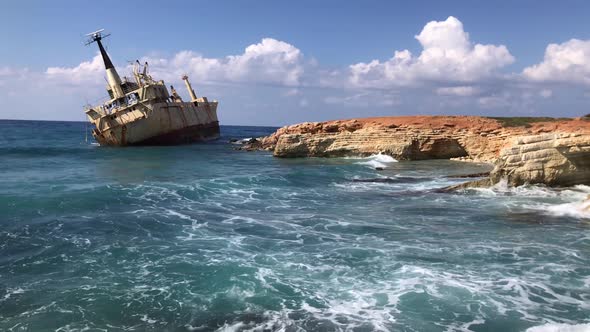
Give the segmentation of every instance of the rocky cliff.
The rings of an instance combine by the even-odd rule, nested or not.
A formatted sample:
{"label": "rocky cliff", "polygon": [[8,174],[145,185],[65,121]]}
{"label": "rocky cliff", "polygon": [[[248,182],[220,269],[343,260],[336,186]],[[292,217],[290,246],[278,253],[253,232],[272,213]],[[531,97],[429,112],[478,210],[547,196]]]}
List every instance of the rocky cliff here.
{"label": "rocky cliff", "polygon": [[493,170],[490,175],[491,183],[496,183],[505,178],[510,185],[518,186],[527,183],[533,184],[540,183],[555,186],[566,186],[578,184],[590,184],[590,134],[576,133],[554,133],[519,137],[512,139],[510,146],[502,150]]}
{"label": "rocky cliff", "polygon": [[276,157],[322,157],[365,156],[379,153],[388,154],[399,160],[443,159],[456,158],[475,161],[496,163],[489,180],[478,181],[478,185],[494,183],[505,177],[513,186],[528,183],[544,183],[552,185],[590,184],[590,121],[586,119],[529,119],[525,121],[521,118],[496,119],[470,116],[412,116],[404,117],[371,118],[298,124],[281,128],[271,135],[257,140],[255,144],[245,147],[250,148],[271,150]]}
{"label": "rocky cliff", "polygon": [[256,147],[273,151],[276,157],[321,157],[362,156],[380,153],[388,154],[399,160],[466,158],[477,161],[493,162],[498,158],[500,150],[508,144],[510,139],[517,136],[557,132],[590,132],[590,121],[581,119],[535,122],[527,125],[510,127],[495,119],[470,116],[411,116],[405,117],[370,118],[298,124],[281,128],[271,135],[261,139]]}

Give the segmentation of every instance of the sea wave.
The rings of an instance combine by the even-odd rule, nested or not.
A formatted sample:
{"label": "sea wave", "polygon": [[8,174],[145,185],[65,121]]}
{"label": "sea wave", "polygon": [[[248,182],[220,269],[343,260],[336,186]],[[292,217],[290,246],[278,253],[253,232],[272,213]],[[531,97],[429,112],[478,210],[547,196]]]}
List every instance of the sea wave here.
{"label": "sea wave", "polygon": [[388,155],[380,153],[379,154],[375,154],[368,157],[362,158],[353,158],[356,159],[362,159],[363,161],[358,162],[358,164],[370,166],[368,167],[373,168],[386,168],[392,163],[398,162],[399,161],[389,155]]}
{"label": "sea wave", "polygon": [[489,188],[479,188],[473,189],[482,196],[499,198],[502,197],[512,197],[511,205],[517,204],[525,210],[536,211],[548,215],[559,217],[572,217],[582,219],[590,219],[590,186],[582,185],[573,186],[565,189],[561,188],[553,188],[542,185],[526,185],[515,187],[510,187],[505,180]]}
{"label": "sea wave", "polygon": [[[586,185],[561,190],[536,185],[511,188],[504,183],[490,189],[470,190],[462,194],[446,194],[436,189],[463,181],[446,175],[478,173],[486,170],[476,165],[444,161],[399,162],[385,155],[339,160],[315,158],[295,161],[272,158],[270,153],[251,154],[235,151],[225,139],[217,143],[165,148],[101,149],[87,147],[83,157],[57,150],[35,157],[34,162],[22,157],[36,154],[35,149],[3,156],[6,171],[1,179],[3,216],[0,220],[0,275],[11,277],[0,280],[0,330],[64,331],[95,330],[228,330],[338,331],[411,330],[421,331],[516,330],[549,323],[587,324],[590,307],[590,287],[587,225],[567,217],[549,215],[548,209],[556,206],[566,210],[583,201],[590,191]],[[59,136],[79,148],[79,129]],[[254,131],[238,131],[230,137],[261,137]],[[35,146],[56,145],[43,134]],[[366,162],[377,162],[389,169],[377,172]],[[54,126],[48,126],[47,133],[55,132]]]}
{"label": "sea wave", "polygon": [[528,207],[534,210],[538,210],[546,214],[559,217],[563,216],[584,219],[590,219],[590,200],[585,200],[583,201],[570,203],[558,204],[555,205],[551,204],[546,204],[528,205]]}

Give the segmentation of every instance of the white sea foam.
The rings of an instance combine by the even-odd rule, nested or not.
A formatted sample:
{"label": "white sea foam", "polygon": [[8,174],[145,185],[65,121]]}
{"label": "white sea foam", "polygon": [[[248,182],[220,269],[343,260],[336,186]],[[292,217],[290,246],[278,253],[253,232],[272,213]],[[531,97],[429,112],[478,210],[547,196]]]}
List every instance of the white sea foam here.
{"label": "white sea foam", "polygon": [[[482,196],[487,197],[496,197],[495,201],[510,208],[538,211],[543,214],[560,217],[572,217],[582,219],[590,219],[590,186],[580,185],[565,189],[557,189],[548,187],[541,185],[526,185],[515,187],[509,187],[506,181],[501,181],[497,184],[488,188],[479,188],[473,189]],[[511,198],[508,200],[501,201],[502,197]]]}
{"label": "white sea foam", "polygon": [[4,297],[0,299],[0,302],[7,300],[13,295],[19,294],[23,294],[25,291],[21,288],[12,288],[14,289],[8,288]]}
{"label": "white sea foam", "polygon": [[565,216],[583,219],[590,219],[590,201],[583,201],[581,202],[567,203],[554,205],[550,205],[546,204],[542,205],[530,206],[533,208],[537,208],[546,213],[555,216]]}
{"label": "white sea foam", "polygon": [[379,154],[368,156],[370,157],[362,158],[357,158],[359,159],[363,159],[363,161],[357,163],[360,164],[369,166],[372,168],[386,168],[390,165],[387,164],[398,162],[397,160],[392,157],[391,156],[379,153]]}
{"label": "white sea foam", "polygon": [[526,332],[586,332],[590,331],[590,324],[567,324],[551,323],[533,327],[527,329]]}
{"label": "white sea foam", "polygon": [[195,219],[185,214],[169,209],[164,208],[166,209],[164,209],[166,215],[167,215],[180,218],[185,220],[190,221],[195,225],[198,224],[198,220]]}
{"label": "white sea foam", "polygon": [[582,219],[590,219],[590,196],[588,193],[590,188],[587,186],[577,186],[571,189],[556,192],[556,196],[566,203],[554,204],[548,203],[528,204],[524,206],[533,210],[537,210],[549,215],[560,217],[564,216]]}
{"label": "white sea foam", "polygon": [[149,318],[147,314],[144,314],[140,319],[140,320],[149,324],[154,324],[158,321],[157,320]]}
{"label": "white sea foam", "polygon": [[252,137],[247,137],[249,138],[245,138],[241,139],[231,142],[231,144],[238,145],[242,145],[247,143],[253,139]]}
{"label": "white sea foam", "polygon": [[[186,305],[182,318],[211,310],[216,294],[237,303],[239,309],[227,314],[228,320],[220,331],[300,330],[304,328],[334,330],[390,330],[421,329],[466,331],[481,323],[484,330],[500,315],[514,323],[541,324],[552,321],[574,324],[583,322],[567,321],[588,311],[590,278],[578,275],[577,269],[585,263],[583,250],[558,241],[537,246],[533,230],[511,229],[482,236],[464,233],[472,226],[459,221],[469,219],[471,204],[494,214],[499,205],[513,202],[521,208],[528,204],[568,204],[580,201],[590,189],[578,188],[559,190],[538,186],[511,188],[500,185],[488,191],[498,199],[488,199],[484,190],[478,195],[435,195],[415,200],[381,195],[374,198],[364,193],[386,193],[434,188],[455,182],[443,177],[384,183],[348,182],[351,173],[362,174],[363,178],[378,176],[373,172],[353,167],[335,180],[336,186],[295,186],[291,175],[279,185],[267,182],[278,180],[274,175],[231,175],[184,184],[158,183],[117,189],[129,193],[131,219],[149,219],[138,229],[158,235],[156,246],[134,234],[130,254],[109,272],[92,273],[82,278],[96,279],[96,287],[80,286],[88,295],[87,301],[101,300],[101,296],[116,297],[140,321],[135,328],[146,328],[146,324],[178,324],[176,319],[153,310],[174,310]],[[93,247],[106,257],[122,246],[92,237]],[[363,191],[359,205],[340,198],[354,190]],[[376,155],[357,162],[373,161],[390,166],[394,158]],[[211,330],[222,325],[208,326],[198,319],[188,330]],[[436,207],[458,209],[451,219],[437,214]],[[162,235],[153,227],[152,218],[166,224]],[[169,248],[161,242],[169,236],[192,242],[170,241]],[[121,278],[125,283],[110,291],[107,286]],[[550,264],[534,255],[541,251],[546,252]],[[423,176],[424,172],[412,171],[398,176]],[[198,285],[215,277],[210,289]],[[130,283],[135,287],[118,294],[118,290]],[[590,238],[577,235],[573,240],[587,242]],[[411,317],[424,309],[426,318]],[[493,223],[482,222],[482,233]],[[104,267],[99,259],[91,267]],[[414,307],[423,301],[432,305]],[[475,262],[483,256],[483,265]],[[432,236],[432,228],[440,235]]]}
{"label": "white sea foam", "polygon": [[481,195],[493,197],[498,196],[504,196],[509,195],[513,196],[536,197],[555,197],[560,194],[555,190],[544,186],[536,185],[526,185],[515,187],[510,187],[506,180],[502,180],[494,185],[488,188],[476,188],[472,189],[482,194]]}
{"label": "white sea foam", "polygon": [[234,332],[241,331],[244,327],[248,327],[247,326],[245,323],[241,322],[236,322],[238,323],[230,324],[224,324],[224,325],[215,331],[220,332]]}

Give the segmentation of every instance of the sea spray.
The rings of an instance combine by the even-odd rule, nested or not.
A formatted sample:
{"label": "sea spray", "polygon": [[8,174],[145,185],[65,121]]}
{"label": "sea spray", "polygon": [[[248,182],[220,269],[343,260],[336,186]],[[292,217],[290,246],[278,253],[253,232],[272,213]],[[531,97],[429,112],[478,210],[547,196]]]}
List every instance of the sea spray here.
{"label": "sea spray", "polygon": [[363,161],[360,161],[359,164],[366,165],[373,169],[378,168],[384,168],[388,167],[391,163],[394,163],[398,161],[392,157],[388,155],[379,153],[379,154],[372,155],[363,159]]}

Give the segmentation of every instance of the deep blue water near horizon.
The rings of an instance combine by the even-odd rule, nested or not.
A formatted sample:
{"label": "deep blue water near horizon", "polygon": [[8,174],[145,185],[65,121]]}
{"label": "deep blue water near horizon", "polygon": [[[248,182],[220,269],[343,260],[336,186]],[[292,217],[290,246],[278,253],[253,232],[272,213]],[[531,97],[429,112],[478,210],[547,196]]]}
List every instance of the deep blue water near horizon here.
{"label": "deep blue water near horizon", "polygon": [[[590,218],[579,210],[580,201],[590,193],[590,187],[582,186],[559,190],[535,186],[510,189],[503,186],[452,194],[436,192],[436,188],[464,181],[447,176],[488,171],[490,166],[448,161],[394,162],[385,157],[319,159],[276,159],[266,152],[237,152],[228,139],[263,136],[276,128],[222,126],[222,138],[212,143],[172,147],[103,148],[84,141],[86,123],[1,120],[0,127],[0,331],[410,331],[523,331],[531,327],[560,323],[575,324],[590,323]],[[374,166],[386,166],[384,171],[375,171]]]}

